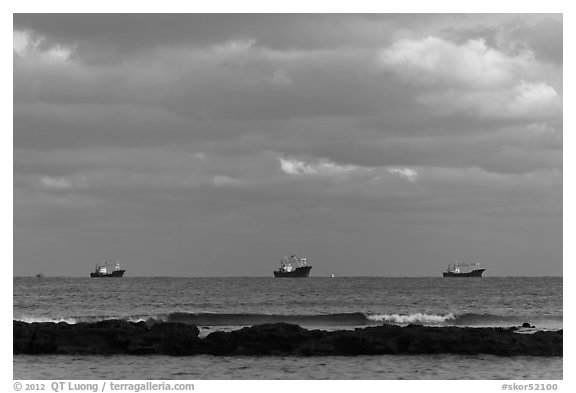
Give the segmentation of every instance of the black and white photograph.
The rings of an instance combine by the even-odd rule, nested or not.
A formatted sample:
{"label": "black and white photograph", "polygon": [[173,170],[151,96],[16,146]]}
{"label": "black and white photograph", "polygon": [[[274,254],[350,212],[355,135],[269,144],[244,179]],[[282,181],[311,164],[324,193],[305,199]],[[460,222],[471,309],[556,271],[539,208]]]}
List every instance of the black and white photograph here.
{"label": "black and white photograph", "polygon": [[[117,389],[130,390],[122,381],[179,382],[181,391],[201,390],[201,381],[349,380],[354,381],[533,381],[536,390],[558,390],[565,377],[563,363],[563,13],[139,13],[136,7],[131,13],[13,13],[13,155],[12,372],[14,381],[71,381],[62,391],[70,392],[83,381],[115,381]],[[515,390],[513,382],[493,384],[491,391]]]}

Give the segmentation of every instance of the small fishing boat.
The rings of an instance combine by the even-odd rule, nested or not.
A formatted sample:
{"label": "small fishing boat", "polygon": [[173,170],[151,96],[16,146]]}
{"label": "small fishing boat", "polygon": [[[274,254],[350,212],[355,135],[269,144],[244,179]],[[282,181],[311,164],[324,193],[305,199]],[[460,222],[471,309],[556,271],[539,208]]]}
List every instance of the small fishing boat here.
{"label": "small fishing boat", "polygon": [[300,258],[295,255],[291,255],[290,257],[283,257],[280,263],[279,269],[273,272],[275,277],[286,277],[297,278],[308,277],[310,273],[312,266],[307,265],[307,258]]}
{"label": "small fishing boat", "polygon": [[90,277],[94,278],[105,277],[123,277],[125,270],[120,268],[120,265],[117,260],[113,268],[112,265],[115,263],[110,260],[106,260],[101,264],[97,264],[94,272],[90,272]]}
{"label": "small fishing boat", "polygon": [[482,267],[479,263],[472,264],[468,264],[456,261],[455,260],[455,264],[448,265],[447,271],[443,272],[443,277],[481,277],[483,273],[486,269]]}

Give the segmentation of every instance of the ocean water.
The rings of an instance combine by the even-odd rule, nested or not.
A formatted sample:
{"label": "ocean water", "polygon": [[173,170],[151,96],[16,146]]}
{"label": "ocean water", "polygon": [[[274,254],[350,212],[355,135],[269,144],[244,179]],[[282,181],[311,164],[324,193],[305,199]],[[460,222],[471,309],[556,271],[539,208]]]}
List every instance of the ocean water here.
{"label": "ocean water", "polygon": [[[64,278],[34,278],[16,277],[13,281],[13,319],[29,322],[52,321],[72,323],[108,319],[178,321],[199,325],[202,336],[217,330],[229,330],[260,323],[284,321],[315,329],[344,329],[389,323],[404,325],[412,323],[435,326],[509,327],[528,322],[542,330],[563,329],[562,277],[403,278],[355,277],[288,279],[268,277],[184,278],[163,277],[151,278],[126,277],[118,279]],[[21,379],[374,379],[562,379],[562,358],[473,356],[444,355],[325,357],[282,357],[271,360],[260,357],[222,357],[204,356],[182,357],[138,356],[33,356],[15,355],[13,363],[14,378]]]}

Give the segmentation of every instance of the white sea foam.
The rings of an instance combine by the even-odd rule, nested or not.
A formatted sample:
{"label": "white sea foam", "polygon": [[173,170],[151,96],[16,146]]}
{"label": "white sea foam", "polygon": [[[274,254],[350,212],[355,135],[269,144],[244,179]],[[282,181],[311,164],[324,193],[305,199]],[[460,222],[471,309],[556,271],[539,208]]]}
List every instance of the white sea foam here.
{"label": "white sea foam", "polygon": [[424,324],[439,324],[447,322],[455,319],[455,315],[451,314],[443,315],[431,314],[415,313],[413,314],[379,314],[367,315],[368,319],[373,321],[380,322],[385,322],[403,324],[419,323]]}
{"label": "white sea foam", "polygon": [[33,316],[26,315],[22,316],[14,317],[14,320],[29,323],[43,323],[48,322],[57,323],[64,322],[70,324],[75,324],[79,323],[86,322],[92,323],[104,320],[115,319],[125,320],[131,322],[144,322],[148,321],[152,318],[148,316],[132,316],[128,317],[114,316],[88,316],[66,317],[55,317]]}
{"label": "white sea foam", "polygon": [[79,321],[75,318],[70,317],[66,318],[56,318],[37,316],[20,316],[13,319],[17,321],[29,323],[41,323],[50,322],[57,323],[64,322],[70,324],[75,324],[82,321]]}

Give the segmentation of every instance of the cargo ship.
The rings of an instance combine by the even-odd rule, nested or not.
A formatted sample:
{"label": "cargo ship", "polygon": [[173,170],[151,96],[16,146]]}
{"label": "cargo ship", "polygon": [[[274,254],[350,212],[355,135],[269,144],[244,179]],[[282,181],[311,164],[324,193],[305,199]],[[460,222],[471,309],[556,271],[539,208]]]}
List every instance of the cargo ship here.
{"label": "cargo ship", "polygon": [[120,264],[116,261],[115,266],[112,268],[113,261],[109,260],[104,262],[101,264],[97,264],[94,272],[90,272],[90,277],[94,278],[103,277],[123,277],[125,270],[120,268]]}
{"label": "cargo ship", "polygon": [[280,263],[279,269],[273,272],[275,277],[280,277],[299,278],[308,277],[310,273],[312,266],[307,265],[307,258],[300,258],[295,255],[288,257],[283,257]]}
{"label": "cargo ship", "polygon": [[448,266],[447,270],[443,273],[443,277],[481,277],[483,273],[486,269],[482,267],[479,263],[473,264],[467,264],[456,261],[455,263]]}

